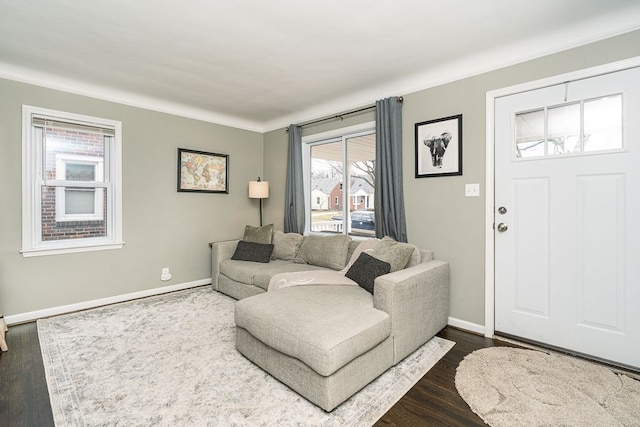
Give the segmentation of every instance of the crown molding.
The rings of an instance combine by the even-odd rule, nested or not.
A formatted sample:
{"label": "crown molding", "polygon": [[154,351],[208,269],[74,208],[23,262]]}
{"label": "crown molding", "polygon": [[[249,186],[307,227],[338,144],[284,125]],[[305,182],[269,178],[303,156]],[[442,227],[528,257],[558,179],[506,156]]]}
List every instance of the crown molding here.
{"label": "crown molding", "polygon": [[[405,96],[417,92],[526,62],[624,34],[640,29],[640,23],[635,17],[630,17],[633,22],[623,24],[613,19],[590,23],[577,29],[567,29],[549,35],[545,34],[533,39],[469,56],[448,64],[418,73],[406,78],[396,80],[322,105],[263,123],[264,132],[280,129],[294,123],[299,123],[337,114],[336,112],[359,108],[360,106],[373,104],[376,100],[391,96]],[[640,2],[637,8],[640,17]]]}
{"label": "crown molding", "polygon": [[19,82],[97,99],[158,112],[245,130],[263,133],[264,129],[262,123],[241,119],[236,117],[196,108],[151,97],[142,96],[137,94],[69,79],[55,75],[0,62],[0,78],[11,80]]}

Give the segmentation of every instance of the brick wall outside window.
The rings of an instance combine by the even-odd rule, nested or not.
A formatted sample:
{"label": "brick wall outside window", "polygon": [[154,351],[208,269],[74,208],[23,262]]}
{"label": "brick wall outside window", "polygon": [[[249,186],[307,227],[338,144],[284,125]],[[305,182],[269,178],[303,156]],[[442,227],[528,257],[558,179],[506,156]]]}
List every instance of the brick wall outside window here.
{"label": "brick wall outside window", "polygon": [[[103,198],[103,219],[94,221],[56,221],[56,188],[52,186],[44,186],[42,193],[42,240],[46,241],[96,237],[106,237],[106,189]],[[103,158],[104,138],[102,134],[66,129],[46,128],[46,179],[51,180],[56,180],[56,155],[60,153],[68,155],[78,155],[92,157]]]}

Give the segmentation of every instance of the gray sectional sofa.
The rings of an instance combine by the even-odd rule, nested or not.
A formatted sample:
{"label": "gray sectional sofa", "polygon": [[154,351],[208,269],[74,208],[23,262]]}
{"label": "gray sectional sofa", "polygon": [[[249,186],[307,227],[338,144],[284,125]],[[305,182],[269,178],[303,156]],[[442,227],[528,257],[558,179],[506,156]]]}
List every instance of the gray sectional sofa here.
{"label": "gray sectional sofa", "polygon": [[[330,411],[429,340],[447,324],[449,309],[449,264],[443,261],[434,260],[432,252],[384,239],[378,243],[371,241],[363,245],[375,245],[375,249],[365,251],[370,255],[387,260],[392,272],[375,277],[371,293],[362,286],[310,284],[292,286],[266,292],[273,276],[280,273],[307,272],[298,274],[313,276],[314,271],[331,271],[341,274],[357,272],[362,242],[353,240],[346,236],[304,236],[276,231],[273,235],[273,254],[268,263],[231,259],[239,246],[238,240],[212,243],[212,285],[214,289],[238,299],[235,311],[237,349],[247,358],[309,400],[325,410]],[[399,252],[409,253],[408,259],[398,259]]]}

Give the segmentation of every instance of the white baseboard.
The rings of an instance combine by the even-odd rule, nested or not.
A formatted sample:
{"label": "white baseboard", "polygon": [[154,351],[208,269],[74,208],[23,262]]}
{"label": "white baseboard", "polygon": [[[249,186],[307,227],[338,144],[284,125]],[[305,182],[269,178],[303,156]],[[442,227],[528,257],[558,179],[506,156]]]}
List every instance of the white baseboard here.
{"label": "white baseboard", "polygon": [[[211,284],[211,278],[194,281],[130,293],[72,304],[28,312],[4,317],[6,324],[9,325],[28,322],[43,318],[97,307],[141,298]],[[485,326],[455,318],[449,316],[448,325],[480,334],[484,334]]]}
{"label": "white baseboard", "polygon": [[485,330],[485,326],[477,324],[463,320],[451,317],[449,317],[448,321],[448,325],[480,334],[484,336]]}
{"label": "white baseboard", "polygon": [[110,304],[122,302],[150,296],[162,294],[210,284],[212,283],[211,278],[205,279],[141,291],[109,297],[67,305],[38,310],[30,312],[7,316],[4,318],[7,325],[15,324],[33,321],[42,318],[93,308]]}

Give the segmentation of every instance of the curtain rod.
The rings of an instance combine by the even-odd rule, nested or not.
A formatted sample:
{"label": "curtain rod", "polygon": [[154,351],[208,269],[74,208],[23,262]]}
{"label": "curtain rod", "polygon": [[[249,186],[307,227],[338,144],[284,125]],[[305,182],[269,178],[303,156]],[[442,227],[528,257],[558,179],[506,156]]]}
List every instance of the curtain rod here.
{"label": "curtain rod", "polygon": [[[342,119],[346,116],[374,109],[376,108],[376,104],[374,104],[369,106],[358,109],[352,110],[336,115],[315,120],[314,121],[304,122],[296,126],[303,127],[335,119]],[[397,102],[403,102],[403,97],[398,97]],[[286,129],[287,133],[289,130],[289,126]]]}

